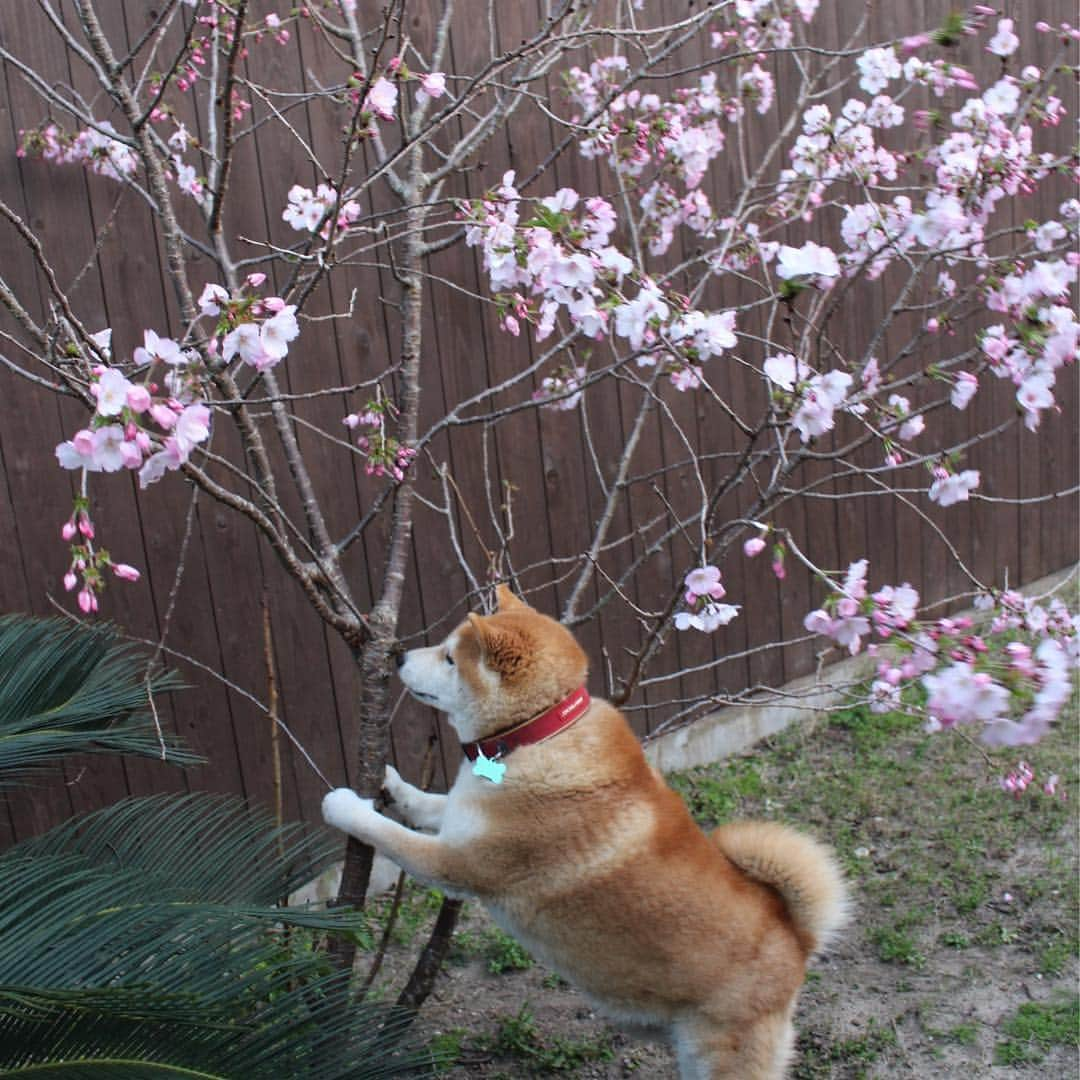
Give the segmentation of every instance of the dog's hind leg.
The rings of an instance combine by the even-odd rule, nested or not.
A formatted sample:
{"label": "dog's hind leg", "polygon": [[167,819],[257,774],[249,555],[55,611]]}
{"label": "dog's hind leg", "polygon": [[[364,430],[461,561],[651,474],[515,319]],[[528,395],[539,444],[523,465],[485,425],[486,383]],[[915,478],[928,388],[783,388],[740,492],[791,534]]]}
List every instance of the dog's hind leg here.
{"label": "dog's hind leg", "polygon": [[403,816],[410,825],[416,828],[437,832],[440,828],[447,801],[447,795],[424,792],[405,781],[393,766],[387,764],[385,775],[384,786]]}
{"label": "dog's hind leg", "polygon": [[675,1046],[678,1058],[680,1080],[782,1080],[792,1056],[794,1033],[789,1010],[779,1013],[766,1015],[749,1024],[717,1024],[705,1016],[699,1015],[678,1023],[675,1028]]}

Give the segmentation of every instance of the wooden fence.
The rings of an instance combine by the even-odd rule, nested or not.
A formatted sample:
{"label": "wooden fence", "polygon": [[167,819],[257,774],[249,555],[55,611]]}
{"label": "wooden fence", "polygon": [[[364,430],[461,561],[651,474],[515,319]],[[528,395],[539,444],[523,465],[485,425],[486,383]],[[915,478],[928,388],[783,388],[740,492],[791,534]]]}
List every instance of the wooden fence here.
{"label": "wooden fence", "polygon": [[[191,789],[237,792],[265,805],[274,801],[271,730],[264,714],[245,696],[267,697],[262,630],[264,601],[270,611],[282,717],[333,783],[346,781],[355,743],[356,670],[346,646],[326,631],[248,522],[171,477],[142,494],[127,474],[94,483],[94,506],[115,556],[145,569],[140,583],[110,588],[104,610],[134,637],[167,644],[223,676],[171,657],[193,687],[163,704],[167,724],[208,758],[206,766],[183,771],[146,761],[97,759],[71,763],[54,782],[17,790],[0,809],[0,845],[127,794]],[[56,270],[88,326],[112,326],[119,347],[131,349],[147,326],[178,326],[175,302],[161,273],[161,245],[150,218],[108,181],[77,169],[15,158],[18,130],[42,120],[41,103],[9,63],[0,92],[0,196],[46,239]],[[478,429],[461,428],[432,448],[435,460],[448,461],[477,520],[477,535],[461,520],[467,555],[482,567],[478,538],[491,542],[483,471],[505,483],[516,523],[514,555],[534,604],[554,614],[566,595],[552,567],[584,550],[602,499],[573,413],[526,412],[499,423],[489,446]],[[57,468],[52,449],[78,427],[78,411],[0,369],[0,609],[50,613],[54,602],[70,606],[59,581],[67,565],[59,531],[71,504],[73,476]],[[912,581],[930,601],[960,592],[965,583],[933,528],[941,513],[924,522],[882,498],[839,499],[789,507],[783,521],[823,565],[839,567],[867,552],[878,581]],[[491,309],[460,297],[445,281],[483,292],[475,255],[460,245],[431,257],[424,359],[427,422],[450,404],[505,378],[529,361],[529,345],[500,333]],[[351,269],[334,278],[311,311],[341,311],[356,288],[355,317],[309,326],[283,372],[289,393],[357,382],[383,369],[396,348],[395,313],[380,300],[388,286],[377,273]],[[1075,498],[1021,505],[952,507],[946,518],[962,559],[986,581],[1029,582],[1077,558],[1076,503]],[[723,636],[680,636],[658,660],[655,673],[675,672],[773,640],[802,636],[802,618],[822,597],[796,569],[781,592],[764,560],[736,560],[724,568],[729,593],[746,608]],[[966,464],[983,470],[985,494],[1018,499],[1074,486],[1078,475],[1076,380],[1061,381],[1062,410],[1037,437],[1014,425],[1002,436],[972,448]],[[419,510],[402,635],[430,625],[440,634],[462,616],[467,584],[435,515]],[[264,127],[237,164],[234,182],[246,186],[227,225],[231,234],[289,239],[279,217],[290,185],[313,178],[290,172],[279,132]],[[758,654],[680,680],[677,693],[640,691],[632,700],[634,725],[645,735],[668,714],[648,706],[669,698],[784,681],[807,672],[815,659],[810,644]],[[369,508],[378,488],[334,446],[300,428],[297,433],[330,505],[331,530],[341,535]],[[34,3],[0,4],[0,40],[51,82],[85,83]],[[435,734],[435,784],[444,786],[456,769],[454,747],[437,717],[406,700],[393,726],[394,750],[404,773],[413,774]],[[625,608],[590,621],[580,635],[594,662],[593,692],[604,691],[604,656],[617,657],[640,641],[640,627]],[[512,126],[487,152],[483,178],[531,166],[547,148],[550,130],[536,123]],[[614,460],[630,423],[629,403],[613,383],[588,398],[601,463]],[[324,785],[286,741],[283,745],[285,815],[315,821]],[[636,600],[655,604],[687,566],[687,548],[673,542],[634,583]],[[879,5],[871,35],[884,39],[945,14],[950,4]],[[5,232],[2,276],[43,309],[46,297],[28,252]],[[1014,407],[1008,388],[978,395],[971,412],[950,418],[952,435],[1006,418]],[[364,603],[381,571],[380,538],[374,530],[351,550],[348,571]],[[110,35],[137,40],[150,5],[116,0],[102,4]],[[357,402],[343,398],[297,404],[302,418],[332,431]],[[545,191],[566,185],[596,186],[592,164],[565,155],[545,181]],[[677,459],[679,449],[657,424],[638,460],[641,474]],[[866,339],[882,314],[880,299],[845,316],[847,344]],[[311,111],[295,121],[315,149],[334,147],[334,123]],[[497,6],[504,41],[520,40],[531,11],[516,3]],[[838,38],[862,5],[824,0],[819,17]],[[303,42],[304,70],[274,76],[304,86],[326,58],[313,38]],[[707,434],[715,421],[687,396],[671,403],[682,422]],[[1071,190],[1063,183],[1048,189],[1029,216],[1044,218]],[[452,41],[459,64],[484,43],[462,25]],[[419,3],[410,7],[410,33],[430,33],[431,11]],[[736,183],[734,170],[722,164],[711,180],[714,199]],[[1051,43],[1042,38],[1027,45],[1030,63],[1046,62]],[[182,550],[184,584],[171,611],[168,601]],[[716,424],[715,450],[732,449],[732,433]],[[1065,147],[1077,113],[1074,95],[1059,143]],[[672,473],[664,481],[672,499],[688,478]],[[1043,17],[1069,18],[1068,3],[1053,3]],[[465,176],[457,193],[477,194],[481,180]],[[764,119],[759,136],[764,141],[775,131],[776,119]],[[686,6],[669,0],[664,9],[674,19]],[[421,486],[433,493],[435,484],[421,469]],[[843,481],[831,481],[830,494],[844,495]]]}

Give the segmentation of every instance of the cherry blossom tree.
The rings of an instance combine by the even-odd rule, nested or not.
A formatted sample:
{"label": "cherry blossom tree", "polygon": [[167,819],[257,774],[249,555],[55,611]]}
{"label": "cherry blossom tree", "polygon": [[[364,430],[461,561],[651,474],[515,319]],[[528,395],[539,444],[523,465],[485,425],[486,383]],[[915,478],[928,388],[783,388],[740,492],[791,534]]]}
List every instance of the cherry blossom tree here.
{"label": "cherry blossom tree", "polygon": [[[309,606],[351,649],[360,677],[357,790],[377,795],[389,752],[390,682],[418,506],[436,519],[477,604],[494,581],[512,579],[527,592],[557,583],[564,623],[583,626],[616,608],[640,627],[638,648],[606,659],[605,690],[617,704],[640,708],[642,690],[669,699],[667,727],[763,692],[759,685],[678,695],[680,673],[651,674],[664,651],[754,617],[754,598],[728,593],[733,565],[766,554],[781,592],[789,575],[811,575],[816,608],[798,612],[804,636],[839,654],[877,653],[871,687],[850,688],[874,709],[921,711],[931,729],[968,725],[991,744],[1035,742],[1066,704],[1077,659],[1077,618],[1061,600],[1034,601],[966,565],[952,539],[957,503],[1006,501],[967,459],[1014,428],[1040,433],[1075,389],[1078,163],[1060,137],[1080,33],[1066,23],[1025,25],[981,4],[896,40],[874,40],[869,12],[856,5],[842,41],[820,30],[819,0],[731,0],[663,19],[643,4],[547,2],[510,47],[499,41],[497,4],[458,12],[452,0],[436,2],[430,33],[412,34],[407,0],[375,7],[342,0],[284,9],[239,0],[163,0],[138,38],[121,40],[99,2],[37,0],[42,26],[64,43],[84,90],[43,79],[30,61],[0,45],[3,62],[40,100],[38,115],[18,115],[21,156],[95,174],[152,214],[176,311],[146,309],[141,339],[119,340],[60,286],[49,256],[58,238],[1,204],[8,239],[35,259],[48,298],[41,311],[0,276],[5,369],[83,409],[52,464],[76,479],[72,509],[56,523],[70,563],[63,583],[87,617],[139,571],[102,547],[110,525],[92,514],[92,490],[129,470],[142,488],[186,478],[210,499],[250,520]],[[485,451],[499,430],[539,410],[558,415],[602,495],[589,542],[570,558],[523,564],[510,478],[497,476]],[[791,523],[790,506],[885,499],[929,528],[959,568],[985,623],[934,615],[919,597],[924,584],[886,579],[870,551],[846,567],[821,562],[816,541]],[[328,377],[309,397],[347,401],[335,430],[313,424],[280,380],[324,320],[349,320],[356,301],[314,314],[331,281],[359,267],[378,268],[397,341],[381,369],[346,387]],[[436,256],[455,244],[475,251],[483,283],[444,282],[464,303],[493,307],[516,370],[437,406],[424,335]],[[267,126],[281,132],[275,169],[292,181],[277,222],[260,238],[230,228],[246,144]],[[342,532],[328,522],[334,479],[316,471],[299,433],[313,430],[349,466],[358,461],[370,490],[369,509]],[[534,158],[493,175],[484,158],[493,140],[524,124],[548,134]],[[380,555],[374,604],[362,606],[343,566],[350,549],[376,535]],[[362,901],[372,853],[351,840],[340,898]],[[303,66],[311,41],[330,59],[297,90],[274,87],[280,64]],[[340,136],[331,152],[316,152],[294,117],[322,109]],[[481,530],[456,481],[463,468],[483,475],[489,519]],[[450,468],[446,439],[461,428],[480,432],[481,460]],[[602,413],[615,402],[627,421],[614,454],[600,455]],[[483,36],[473,67],[454,64],[452,34]],[[660,436],[670,448],[661,469],[641,471],[642,447]],[[644,602],[635,583],[660,566],[669,587]],[[557,166],[572,159],[590,183],[559,186]],[[877,312],[871,334],[848,333],[853,310]],[[1074,476],[1025,502],[1075,496]],[[1004,407],[979,412],[971,402],[990,395]],[[1035,193],[1053,211],[1030,219]],[[780,641],[748,647],[744,654],[790,646]],[[1029,63],[1034,41],[1051,59]]]}

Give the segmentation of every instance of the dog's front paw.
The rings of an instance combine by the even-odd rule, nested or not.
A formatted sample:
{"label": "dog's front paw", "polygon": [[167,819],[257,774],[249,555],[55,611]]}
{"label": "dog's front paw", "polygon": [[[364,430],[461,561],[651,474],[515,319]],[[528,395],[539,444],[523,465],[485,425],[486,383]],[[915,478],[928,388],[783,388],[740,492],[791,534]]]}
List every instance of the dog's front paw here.
{"label": "dog's front paw", "polygon": [[402,778],[393,765],[386,764],[383,783],[383,789],[395,803],[402,803],[404,793],[408,790],[409,786]]}
{"label": "dog's front paw", "polygon": [[349,788],[339,788],[332,791],[325,796],[322,803],[323,820],[329,825],[355,836],[360,839],[364,839],[365,825],[373,817],[378,816],[374,808],[373,800],[362,798]]}

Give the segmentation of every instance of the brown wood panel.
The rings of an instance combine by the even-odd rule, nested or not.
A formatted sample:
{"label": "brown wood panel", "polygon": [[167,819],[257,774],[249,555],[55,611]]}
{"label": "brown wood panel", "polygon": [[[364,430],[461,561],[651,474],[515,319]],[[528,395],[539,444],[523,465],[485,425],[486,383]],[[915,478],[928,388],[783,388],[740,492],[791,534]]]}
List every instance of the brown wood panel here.
{"label": "brown wood panel", "polygon": [[[334,783],[346,777],[354,755],[356,672],[349,650],[321,624],[246,522],[202,498],[185,559],[186,577],[170,623],[168,643],[220,670],[240,687],[266,697],[261,631],[263,589],[270,599],[284,718]],[[573,583],[553,580],[587,546],[604,494],[582,441],[579,413],[522,411],[490,427],[460,426],[437,438],[414,470],[420,494],[438,504],[443,494],[430,464],[448,464],[469,513],[454,505],[454,522],[470,567],[484,581],[483,549],[498,542],[488,503],[497,513],[511,483],[516,534],[509,555],[531,600],[557,614]],[[15,130],[39,120],[42,111],[21,80],[5,69],[0,192],[46,234],[63,281],[94,258],[73,299],[88,324],[114,326],[116,347],[130,353],[147,325],[179,333],[175,299],[160,273],[161,243],[148,212],[122,199],[123,230],[107,228],[120,190],[105,179],[12,156]],[[165,719],[211,759],[185,776],[147,763],[81,765],[0,815],[0,843],[120,794],[181,786],[238,791],[261,803],[273,800],[270,734],[264,714],[219,682],[180,664],[195,687],[163,704]],[[0,523],[19,538],[19,555],[0,568],[0,604],[44,611],[64,569],[64,548],[57,535],[72,481],[53,466],[52,448],[80,418],[5,375],[0,376]],[[775,517],[820,565],[836,570],[871,552],[871,583],[911,580],[929,601],[966,587],[937,536],[911,511],[871,495],[860,481],[836,478],[821,488],[836,499],[784,507]],[[515,340],[499,328],[493,305],[470,299],[444,282],[486,295],[476,253],[460,245],[430,256],[425,291],[422,429],[460,401],[526,367],[537,354],[528,328]],[[312,299],[311,315],[341,312],[357,290],[353,318],[310,323],[280,372],[283,389],[294,394],[373,377],[395,363],[401,343],[392,278],[385,267],[346,266]],[[154,640],[160,634],[181,546],[190,489],[176,476],[137,496],[128,478],[94,478],[93,493],[115,555],[145,569],[141,583],[110,589],[107,608],[131,633]],[[917,493],[912,501],[949,532],[978,575],[1029,581],[1076,558],[1076,498],[1012,507],[974,502],[941,510]],[[739,540],[720,563],[731,601],[745,605],[739,620],[715,636],[672,634],[649,674],[673,673],[776,638],[801,636],[803,615],[821,600],[821,588],[791,559],[783,588],[771,576],[768,553],[745,561]],[[983,470],[985,494],[1021,498],[1076,483],[1077,470],[1075,368],[1059,378],[1060,415],[1047,415],[1037,439],[1019,427],[970,451],[966,465]],[[288,244],[298,237],[280,218],[290,184],[317,182],[280,129],[267,124],[241,152],[232,181],[239,189],[225,230]],[[401,632],[413,645],[426,625],[440,638],[466,611],[468,583],[449,548],[443,516],[419,504]],[[633,724],[643,735],[664,720],[669,699],[780,681],[809,669],[815,649],[803,646],[731,662],[634,694]],[[295,428],[336,536],[353,524],[382,489],[353,455],[299,423]],[[509,167],[525,175],[550,145],[555,127],[537,116],[516,118],[484,149],[482,167],[453,178],[447,196],[477,196]],[[338,76],[342,64],[303,23],[295,28],[300,50],[264,48],[256,60],[268,83],[299,91]],[[642,399],[639,388],[608,383],[588,391],[588,416],[605,484]],[[30,5],[9,5],[0,14],[3,41],[54,79],[87,86]],[[399,767],[415,780],[432,731],[442,733],[435,784],[444,786],[455,770],[455,743],[435,714],[406,699],[394,719],[393,739]],[[605,656],[620,670],[642,639],[639,619],[617,601],[579,632],[593,665],[592,689],[605,690]],[[705,452],[731,452],[740,442],[714,405],[663,384],[658,393]],[[657,608],[694,560],[691,545],[676,537],[642,567],[628,593],[643,608]],[[843,355],[856,356],[884,311],[888,281],[847,298],[830,328]],[[967,414],[947,408],[927,419],[955,439],[1016,412],[1010,387],[989,376]],[[366,607],[381,580],[385,529],[377,524],[351,549],[345,565],[359,602]],[[764,406],[764,390],[726,357],[708,362],[706,376],[743,415],[754,419]],[[611,188],[609,175],[571,149],[526,194],[537,198],[565,184],[588,190]],[[339,160],[343,112],[301,108],[290,115],[297,130],[326,160]],[[286,812],[313,821],[323,784],[286,744]],[[630,471],[642,476],[686,455],[677,437],[654,415]],[[306,423],[340,437],[342,416],[362,403],[364,392],[305,400],[295,410]],[[881,39],[945,12],[936,0],[903,8],[877,6],[871,32]],[[453,64],[464,71],[487,56],[488,41],[462,9],[453,28]],[[640,483],[617,513],[616,533],[640,528],[662,505],[647,483]],[[128,43],[146,26],[147,8],[129,3],[103,6],[107,34]],[[540,5],[498,5],[498,45],[508,47],[524,37]],[[722,211],[741,190],[735,154],[727,153],[706,182],[715,206]],[[7,253],[5,274],[41,306],[40,284],[24,250]],[[823,5],[813,32],[838,40],[857,13],[857,4]],[[695,500],[689,469],[658,478],[664,497],[683,510]],[[430,40],[434,8],[411,6],[407,31],[422,50]],[[769,143],[776,130],[776,114],[750,120],[746,138],[751,155]],[[710,286],[704,304],[721,310],[745,295],[727,278]],[[906,344],[918,321],[915,315],[899,320],[882,345],[882,360]],[[1022,213],[1048,217],[1072,189],[1053,185]],[[653,538],[643,535],[601,560],[613,576]],[[744,514],[752,501],[749,485],[720,503],[719,521]],[[234,462],[242,458],[228,422],[217,423],[213,447]],[[490,402],[495,409],[528,399],[535,377]],[[389,210],[394,202],[381,187],[367,199],[370,212]],[[191,283],[198,290],[210,274],[207,260],[194,259]],[[809,462],[794,479],[819,480],[830,466]],[[194,133],[205,134],[190,99],[180,113]],[[738,354],[758,367],[765,346],[748,342]],[[682,0],[666,0],[661,11],[670,19],[687,13]],[[555,75],[545,89],[556,112],[564,108]],[[925,473],[909,469],[900,480],[925,491]],[[356,178],[374,164],[368,147],[353,164]],[[709,60],[699,44],[671,64]],[[765,322],[751,313],[739,327],[760,336]],[[714,484],[728,467],[720,457],[704,469]],[[783,77],[776,86],[782,108],[795,86]],[[183,223],[197,233],[195,207],[182,205]],[[681,238],[671,260],[691,254],[693,238]],[[880,448],[861,450],[859,463],[876,465]],[[925,359],[955,343],[926,341]],[[1055,1],[1047,18],[1068,18],[1067,5]],[[1044,38],[1034,48],[1043,63],[1054,43]],[[260,420],[278,462],[277,435]],[[281,498],[294,509],[296,496],[286,481]],[[1068,122],[1054,135],[1066,147]],[[998,61],[979,55],[980,72]]]}

